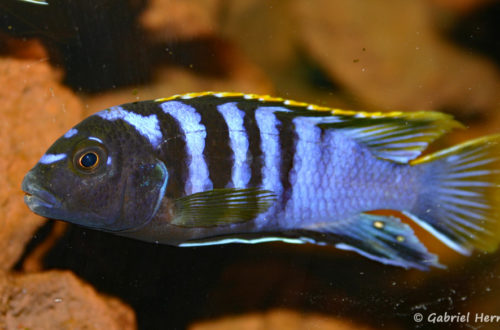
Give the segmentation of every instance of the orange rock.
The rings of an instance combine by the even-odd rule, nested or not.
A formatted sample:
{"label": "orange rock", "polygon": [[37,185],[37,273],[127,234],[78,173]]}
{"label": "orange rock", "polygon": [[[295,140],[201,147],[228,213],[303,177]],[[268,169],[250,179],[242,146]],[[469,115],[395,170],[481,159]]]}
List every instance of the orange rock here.
{"label": "orange rock", "polygon": [[35,164],[52,142],[80,120],[82,116],[82,107],[80,102],[69,89],[64,87],[59,83],[61,74],[52,69],[46,62],[0,58],[0,111],[1,115],[0,126],[0,173],[0,209],[1,213],[0,226],[0,271],[9,269],[16,261],[22,253],[25,243],[30,240],[35,230],[43,223],[42,219],[31,212],[24,203],[20,185],[25,174]]}
{"label": "orange rock", "polygon": [[101,296],[91,287],[69,272],[61,271],[51,271],[43,273],[22,275],[0,275],[0,329],[136,329],[136,323],[135,316],[131,308],[116,300],[118,299]]}
{"label": "orange rock", "polygon": [[349,330],[354,329],[367,330],[372,328],[370,327],[342,319],[324,316],[312,313],[304,313],[281,309],[277,309],[264,313],[254,313],[238,316],[225,317],[217,320],[206,321],[193,324],[189,329],[192,330],[228,330],[232,329],[251,330],[264,330],[268,329],[277,330],[296,330],[305,329],[328,330]]}
{"label": "orange rock", "polygon": [[2,50],[5,54],[9,54],[9,56],[14,57],[18,59],[27,59],[44,61],[48,60],[49,56],[46,50],[39,39],[14,38],[6,36],[0,35],[4,40],[0,40],[0,46],[2,46],[6,49]]}

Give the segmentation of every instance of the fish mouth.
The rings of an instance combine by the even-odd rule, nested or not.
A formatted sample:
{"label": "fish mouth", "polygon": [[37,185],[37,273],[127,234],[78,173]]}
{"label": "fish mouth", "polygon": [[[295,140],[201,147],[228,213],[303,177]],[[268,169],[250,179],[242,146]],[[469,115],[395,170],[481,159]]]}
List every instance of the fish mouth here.
{"label": "fish mouth", "polygon": [[23,181],[22,185],[22,189],[25,193],[24,200],[27,205],[31,209],[36,213],[41,209],[49,209],[60,208],[62,204],[60,200],[56,198],[53,194],[35,183],[31,182],[30,178],[30,174],[28,174]]}

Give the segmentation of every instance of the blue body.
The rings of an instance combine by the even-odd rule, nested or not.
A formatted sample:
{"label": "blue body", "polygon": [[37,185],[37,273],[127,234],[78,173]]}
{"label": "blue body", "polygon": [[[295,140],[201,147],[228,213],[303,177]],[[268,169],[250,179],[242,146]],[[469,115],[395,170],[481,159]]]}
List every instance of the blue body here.
{"label": "blue body", "polygon": [[[216,110],[224,116],[228,127],[229,142],[233,151],[233,167],[225,169],[232,174],[226,187],[249,188],[252,162],[262,162],[262,181],[258,188],[271,191],[276,195],[276,202],[269,209],[252,220],[242,224],[202,228],[172,228],[169,224],[172,220],[159,211],[151,225],[138,232],[128,233],[124,235],[162,243],[175,244],[189,240],[231,234],[242,234],[254,232],[274,233],[286,230],[305,228],[320,222],[339,223],[362,212],[382,209],[407,210],[412,209],[416,201],[420,184],[426,184],[422,179],[422,168],[376,158],[367,146],[362,145],[343,131],[323,129],[317,126],[318,119],[309,117],[294,117],[291,125],[283,127],[275,113],[287,113],[291,111],[285,107],[267,106],[254,110],[256,123],[259,129],[262,154],[258,159],[250,156],[248,136],[243,127],[246,113],[233,102],[218,105]],[[185,165],[190,170],[182,196],[218,188],[210,181],[207,163],[213,155],[204,156],[203,152],[206,141],[206,129],[200,123],[201,116],[194,107],[175,100],[161,103],[160,108],[177,119],[186,138],[190,158]],[[290,130],[294,147],[281,145],[280,135],[286,129]],[[292,160],[286,180],[282,180],[281,165],[284,157]],[[290,188],[284,187],[283,181],[289,181]],[[168,209],[169,200],[164,200],[164,207]],[[169,235],[160,229],[162,223]],[[214,143],[228,143],[222,139]],[[160,151],[158,158],[164,158]],[[172,231],[179,233],[172,236]]]}

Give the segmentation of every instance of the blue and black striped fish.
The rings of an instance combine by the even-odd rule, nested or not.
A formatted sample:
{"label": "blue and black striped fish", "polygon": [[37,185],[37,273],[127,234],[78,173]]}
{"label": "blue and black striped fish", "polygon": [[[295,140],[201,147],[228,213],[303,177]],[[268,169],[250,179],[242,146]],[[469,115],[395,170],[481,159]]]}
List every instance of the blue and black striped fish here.
{"label": "blue and black striped fish", "polygon": [[178,95],[169,98],[138,102],[112,107],[91,116],[70,130],[53,144],[24,179],[25,201],[34,212],[43,216],[142,240],[180,246],[191,246],[230,243],[255,243],[279,240],[291,243],[316,243],[354,251],[383,263],[426,270],[430,266],[441,267],[436,256],[428,252],[409,226],[394,216],[375,215],[369,211],[388,209],[400,211],[456,251],[468,256],[473,250],[494,251],[500,239],[500,134],[484,137],[426,156],[420,156],[430,143],[460,124],[447,115],[436,112],[390,113],[346,111],[253,94],[207,92]]}

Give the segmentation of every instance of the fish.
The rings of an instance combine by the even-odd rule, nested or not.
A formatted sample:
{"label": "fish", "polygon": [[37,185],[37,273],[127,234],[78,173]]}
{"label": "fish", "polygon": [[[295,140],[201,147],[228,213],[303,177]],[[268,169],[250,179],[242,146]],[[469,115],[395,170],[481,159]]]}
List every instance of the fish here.
{"label": "fish", "polygon": [[19,1],[33,4],[42,5],[49,5],[49,3],[47,1],[43,0],[19,0]]}
{"label": "fish", "polygon": [[[113,106],[90,116],[69,130],[52,145],[25,177],[22,183],[25,203],[35,213],[45,217],[148,242],[186,247],[233,243],[252,244],[279,241],[289,243],[327,245],[354,252],[381,263],[411,269],[427,270],[446,267],[420,241],[408,223],[408,219],[425,229],[450,248],[466,256],[475,251],[492,252],[497,248],[500,238],[500,134],[480,137],[434,153],[425,152],[430,144],[451,130],[464,127],[450,115],[431,111],[407,112],[371,112],[336,109],[269,96],[227,92],[198,92]],[[392,210],[389,214],[382,213],[377,210]]]}

